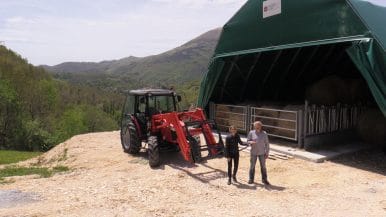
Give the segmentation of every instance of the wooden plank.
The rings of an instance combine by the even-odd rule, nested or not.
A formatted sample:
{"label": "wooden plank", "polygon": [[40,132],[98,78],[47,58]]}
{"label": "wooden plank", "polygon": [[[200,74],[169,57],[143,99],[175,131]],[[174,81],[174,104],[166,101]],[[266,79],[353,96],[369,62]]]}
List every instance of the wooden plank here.
{"label": "wooden plank", "polygon": [[288,158],[286,157],[281,156],[274,154],[273,157],[284,160],[288,160]]}

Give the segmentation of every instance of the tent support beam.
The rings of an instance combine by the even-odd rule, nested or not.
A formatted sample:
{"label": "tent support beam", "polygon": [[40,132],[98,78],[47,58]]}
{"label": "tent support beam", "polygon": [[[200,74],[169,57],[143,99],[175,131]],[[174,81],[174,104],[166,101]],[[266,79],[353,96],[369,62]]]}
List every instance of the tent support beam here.
{"label": "tent support beam", "polygon": [[239,98],[241,102],[243,99],[243,97],[247,88],[247,85],[250,77],[258,62],[260,58],[261,54],[261,52],[260,52],[256,54],[252,64],[247,73],[246,77],[244,79],[244,83],[243,81],[244,85],[242,87]]}
{"label": "tent support beam", "polygon": [[279,50],[276,54],[276,55],[273,62],[270,67],[268,71],[264,77],[263,81],[260,87],[259,94],[258,92],[259,97],[258,97],[260,100],[264,86],[269,77],[277,63],[283,51],[284,50]]}
{"label": "tent support beam", "polygon": [[220,99],[221,102],[223,100],[224,92],[225,88],[231,73],[233,69],[236,64],[237,60],[238,60],[239,56],[235,56],[230,62],[231,63],[229,68],[225,75],[224,81],[221,88]]}
{"label": "tent support beam", "polygon": [[341,49],[341,50],[335,59],[334,63],[329,65],[335,65],[339,63],[339,61],[340,63],[344,55],[345,52],[346,54],[346,49]]}
{"label": "tent support beam", "polygon": [[319,45],[315,47],[312,52],[310,56],[309,54],[309,56],[305,62],[305,63],[297,76],[296,80],[294,81],[298,81],[301,77],[304,72],[308,67],[308,66],[317,52],[319,48]]}
{"label": "tent support beam", "polygon": [[[279,86],[277,87],[282,87],[284,82],[285,81],[288,74],[289,74],[290,70],[292,67],[295,61],[300,53],[302,49],[302,47],[301,47],[297,48],[297,49],[295,53],[292,57],[290,63],[283,74],[282,74],[281,78],[279,82]],[[277,92],[276,93],[275,98],[278,99],[280,94],[280,88],[277,88]]]}
{"label": "tent support beam", "polygon": [[349,60],[346,60],[343,66],[343,74],[347,74],[347,73],[350,68],[350,67],[353,63],[352,64],[351,59],[347,59]]}
{"label": "tent support beam", "polygon": [[336,47],[334,43],[333,45],[331,45],[329,49],[324,56],[318,65],[313,73],[315,76],[316,74],[318,79],[319,77],[320,71],[331,56],[331,55]]}
{"label": "tent support beam", "polygon": [[236,101],[237,103],[237,99],[235,97],[231,95],[229,91],[224,88],[226,87],[221,87],[222,91],[222,95],[223,94],[225,93],[228,97],[229,95],[229,97],[231,100],[231,101],[235,103]]}

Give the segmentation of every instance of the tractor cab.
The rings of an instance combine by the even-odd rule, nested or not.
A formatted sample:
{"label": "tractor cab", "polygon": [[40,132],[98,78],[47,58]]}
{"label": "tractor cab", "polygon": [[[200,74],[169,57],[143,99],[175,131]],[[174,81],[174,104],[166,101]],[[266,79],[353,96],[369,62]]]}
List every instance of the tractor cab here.
{"label": "tractor cab", "polygon": [[128,119],[127,121],[135,120],[137,127],[139,127],[140,131],[138,136],[145,139],[149,122],[149,121],[153,115],[172,112],[180,110],[178,104],[181,100],[181,97],[171,90],[163,89],[139,89],[129,91],[125,102],[124,107],[123,113],[125,117],[122,119]]}

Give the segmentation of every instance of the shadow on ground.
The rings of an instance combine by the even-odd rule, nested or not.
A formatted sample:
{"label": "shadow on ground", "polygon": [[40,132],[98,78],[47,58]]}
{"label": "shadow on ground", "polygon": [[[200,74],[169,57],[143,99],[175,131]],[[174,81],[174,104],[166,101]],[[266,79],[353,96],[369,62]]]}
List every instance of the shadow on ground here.
{"label": "shadow on ground", "polygon": [[382,148],[374,148],[372,149],[364,150],[353,153],[343,155],[338,157],[334,159],[328,161],[332,162],[360,169],[376,173],[386,176],[386,155],[383,151]]}
{"label": "shadow on ground", "polygon": [[[173,168],[184,172],[189,176],[203,183],[211,183],[209,182],[218,179],[224,179],[222,178],[226,177],[226,172],[223,170],[218,169],[210,166],[208,165],[204,162],[200,163],[200,167],[201,166],[205,167],[210,170],[207,170],[203,172],[190,171],[187,167],[182,167],[181,165],[177,164],[169,164],[167,165]],[[197,165],[194,166],[197,167]]]}
{"label": "shadow on ground", "polygon": [[[218,169],[211,166],[207,164],[207,160],[211,158],[204,157],[200,163],[196,164],[186,161],[179,152],[165,152],[160,154],[161,165],[151,169],[158,170],[164,170],[166,165],[172,168],[183,172],[194,179],[206,184],[210,184],[210,182],[218,179],[222,179],[226,180],[227,174],[225,170]],[[232,184],[238,188],[242,189],[246,189],[255,190],[258,188],[264,188],[269,191],[282,191],[287,188],[279,186],[273,185],[264,185],[260,183],[255,183],[251,185],[243,182],[233,182]],[[139,154],[133,156],[135,157],[128,162],[133,163],[148,164],[148,156],[146,152],[142,150]],[[204,171],[191,170],[191,168],[195,168],[200,166],[204,167]],[[225,186],[225,180],[224,183]]]}

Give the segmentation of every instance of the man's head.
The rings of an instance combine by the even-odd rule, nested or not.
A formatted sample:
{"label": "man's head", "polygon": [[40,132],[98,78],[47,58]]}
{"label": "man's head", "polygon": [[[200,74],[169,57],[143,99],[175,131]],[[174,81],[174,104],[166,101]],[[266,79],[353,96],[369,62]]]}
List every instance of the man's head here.
{"label": "man's head", "polygon": [[257,121],[253,123],[254,127],[256,131],[260,132],[262,128],[262,122],[261,121]]}

